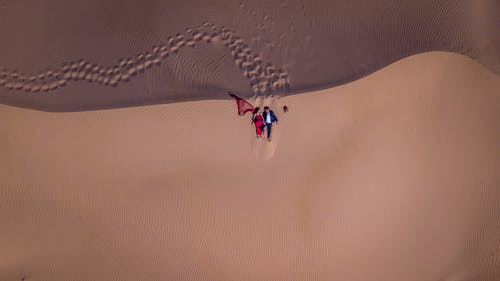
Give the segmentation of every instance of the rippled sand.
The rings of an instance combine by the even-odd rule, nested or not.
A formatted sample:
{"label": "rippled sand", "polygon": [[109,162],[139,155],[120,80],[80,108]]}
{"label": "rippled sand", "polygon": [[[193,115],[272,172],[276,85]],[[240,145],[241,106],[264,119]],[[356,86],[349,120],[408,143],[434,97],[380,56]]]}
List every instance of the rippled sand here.
{"label": "rippled sand", "polygon": [[500,74],[500,38],[498,17],[500,9],[499,0],[393,0],[307,1],[303,0],[237,1],[214,0],[208,1],[168,1],[150,0],[142,1],[94,0],[82,1],[48,0],[44,1],[2,1],[0,8],[0,103],[48,111],[77,111],[185,101],[213,99],[227,99],[228,90],[246,97],[278,94],[282,96],[327,88],[355,80],[407,56],[428,51],[448,51],[463,54],[478,61],[496,74]]}
{"label": "rippled sand", "polygon": [[[67,113],[49,113],[0,105],[0,280],[131,280],[368,280],[401,281],[470,280],[493,281],[499,278],[498,240],[500,184],[500,122],[500,78],[470,59],[454,54],[438,52],[409,57],[348,85],[304,94],[256,101],[262,105],[272,104],[281,120],[271,143],[257,142],[247,116],[237,117],[234,101],[213,100],[108,110]],[[278,107],[285,104],[290,108],[286,115]]]}

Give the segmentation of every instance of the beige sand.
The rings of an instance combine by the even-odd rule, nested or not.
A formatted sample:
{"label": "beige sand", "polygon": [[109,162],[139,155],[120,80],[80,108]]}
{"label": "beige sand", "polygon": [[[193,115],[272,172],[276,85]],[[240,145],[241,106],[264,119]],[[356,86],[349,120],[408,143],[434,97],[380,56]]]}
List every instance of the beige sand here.
{"label": "beige sand", "polygon": [[265,101],[277,107],[286,103],[291,111],[286,114],[278,110],[280,121],[272,143],[256,142],[248,117],[237,117],[234,101],[204,101],[76,113],[47,113],[0,105],[0,280],[72,281],[85,280],[352,280],[416,281],[457,280],[498,280],[500,267],[498,246],[500,178],[500,78],[466,57],[447,53],[428,53],[407,58],[356,82],[328,90]]}

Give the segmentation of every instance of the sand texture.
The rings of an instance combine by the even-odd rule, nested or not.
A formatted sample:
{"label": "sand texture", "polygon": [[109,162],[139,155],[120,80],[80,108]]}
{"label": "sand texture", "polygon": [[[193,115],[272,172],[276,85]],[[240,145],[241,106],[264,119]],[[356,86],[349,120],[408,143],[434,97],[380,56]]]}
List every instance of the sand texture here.
{"label": "sand texture", "polygon": [[244,97],[278,95],[283,96],[336,86],[355,80],[409,55],[429,51],[446,51],[459,53],[474,59],[495,73],[500,74],[500,2],[496,0],[392,0],[308,1],[304,0],[242,1],[215,0],[207,1],[128,1],[108,0],[68,1],[64,0],[24,1],[0,1],[0,103],[47,111],[76,111],[195,100],[227,99],[227,90],[236,92]]}
{"label": "sand texture", "polygon": [[[442,52],[432,52],[405,58],[357,81],[338,87],[293,96],[260,98],[253,102],[274,107],[280,120],[271,143],[256,140],[248,116],[238,118],[233,100],[209,100],[104,110],[64,113],[53,113],[0,105],[0,281],[88,281],[187,280],[290,281],[294,280],[385,281],[500,281],[499,234],[500,192],[500,78],[484,66],[464,56]],[[52,94],[76,97],[81,94],[112,94],[99,85],[78,82]],[[145,72],[143,79],[131,80],[127,87],[138,89],[160,77]],[[63,51],[85,50],[85,45],[72,50],[69,39]],[[278,107],[284,104],[290,108],[286,114]],[[131,24],[120,28],[130,30]]]}

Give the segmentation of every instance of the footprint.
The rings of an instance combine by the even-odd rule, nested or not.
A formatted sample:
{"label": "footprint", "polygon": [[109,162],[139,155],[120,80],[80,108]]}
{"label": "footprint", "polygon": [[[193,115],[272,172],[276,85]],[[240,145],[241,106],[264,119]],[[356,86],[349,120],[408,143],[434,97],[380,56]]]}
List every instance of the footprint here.
{"label": "footprint", "polygon": [[[279,90],[288,88],[288,77],[286,73],[278,71],[269,63],[263,65],[261,57],[257,54],[253,54],[251,49],[235,31],[223,26],[218,26],[212,23],[206,22],[196,28],[189,28],[183,33],[177,33],[173,36],[168,37],[166,44],[162,43],[152,47],[150,52],[140,53],[133,58],[119,58],[116,65],[106,67],[91,63],[83,59],[62,63],[58,69],[49,70],[33,75],[29,75],[15,71],[10,71],[0,67],[0,86],[10,89],[21,90],[29,92],[54,90],[66,86],[68,81],[78,81],[82,80],[91,83],[98,83],[105,86],[115,87],[121,82],[130,81],[131,77],[150,69],[154,65],[158,65],[172,53],[177,54],[181,48],[187,46],[194,49],[196,42],[203,40],[207,43],[219,44],[224,43],[229,49],[233,60],[248,80],[249,85],[255,94],[271,94]],[[45,82],[38,87],[35,82]],[[32,82],[26,85],[25,81]],[[279,76],[274,76],[276,71]]]}

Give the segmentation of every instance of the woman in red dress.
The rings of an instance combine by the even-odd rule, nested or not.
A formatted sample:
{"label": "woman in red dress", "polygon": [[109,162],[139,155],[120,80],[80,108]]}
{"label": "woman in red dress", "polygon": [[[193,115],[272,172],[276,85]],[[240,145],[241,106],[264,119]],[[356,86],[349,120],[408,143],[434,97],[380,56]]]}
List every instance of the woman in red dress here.
{"label": "woman in red dress", "polygon": [[256,130],[256,137],[258,138],[262,137],[264,132],[263,129],[265,126],[263,118],[261,113],[260,112],[260,108],[258,107],[256,107],[253,112],[252,118],[252,122],[255,126]]}

